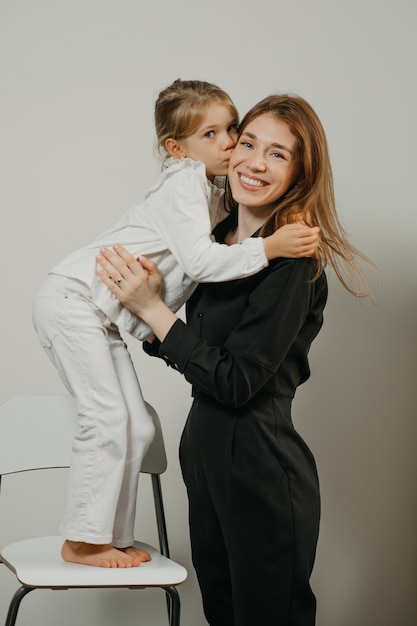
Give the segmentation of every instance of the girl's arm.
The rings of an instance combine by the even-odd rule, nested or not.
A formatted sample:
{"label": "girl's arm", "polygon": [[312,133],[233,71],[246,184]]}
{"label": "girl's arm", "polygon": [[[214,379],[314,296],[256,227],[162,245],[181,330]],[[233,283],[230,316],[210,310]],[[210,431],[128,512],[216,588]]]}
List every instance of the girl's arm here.
{"label": "girl's arm", "polygon": [[[261,389],[291,351],[298,362],[307,359],[308,346],[317,333],[322,323],[322,312],[326,299],[327,290],[325,280],[310,281],[313,270],[312,261],[305,259],[298,261],[284,260],[276,265],[250,294],[245,312],[222,347],[208,345],[206,341],[175,316],[160,299],[161,278],[154,264],[142,259],[143,267],[120,246],[117,257],[112,251],[104,251],[101,264],[105,271],[102,279],[123,304],[146,321],[162,343],[161,354],[176,366],[189,382],[201,391],[230,406],[241,406]],[[124,278],[120,287],[107,277],[109,273],[114,276],[116,271]],[[302,381],[287,381],[290,390]],[[303,371],[309,368],[306,362]]]}
{"label": "girl's arm", "polygon": [[161,198],[154,196],[154,205],[148,214],[154,229],[187,275],[195,282],[223,282],[253,275],[268,265],[268,261],[279,256],[309,256],[314,254],[318,241],[317,229],[311,229],[300,224],[294,224],[284,227],[266,239],[258,238],[249,238],[240,244],[229,246],[215,242],[211,236],[211,227],[205,183],[191,167],[173,176]]}

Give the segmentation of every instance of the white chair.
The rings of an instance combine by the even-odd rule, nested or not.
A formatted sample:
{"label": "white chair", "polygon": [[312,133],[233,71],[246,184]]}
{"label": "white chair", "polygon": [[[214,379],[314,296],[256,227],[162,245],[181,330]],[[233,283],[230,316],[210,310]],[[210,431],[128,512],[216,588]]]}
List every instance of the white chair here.
{"label": "white chair", "polygon": [[[63,540],[61,536],[51,536],[28,539],[11,544],[1,549],[0,559],[16,576],[21,585],[14,595],[10,603],[5,626],[14,626],[21,601],[26,594],[35,589],[111,588],[143,589],[149,587],[160,587],[166,592],[169,626],[180,626],[180,601],[176,587],[186,579],[187,571],[183,566],[170,559],[160,478],[167,466],[163,436],[158,415],[149,404],[148,409],[153,418],[156,429],[155,438],[144,460],[141,471],[151,476],[160,549],[137,541],[136,546],[147,550],[153,559],[136,568],[103,568],[67,563],[62,560],[60,553]],[[69,467],[70,463],[71,444],[76,422],[75,401],[69,396],[16,396],[0,406],[0,489],[3,476],[25,471]]]}

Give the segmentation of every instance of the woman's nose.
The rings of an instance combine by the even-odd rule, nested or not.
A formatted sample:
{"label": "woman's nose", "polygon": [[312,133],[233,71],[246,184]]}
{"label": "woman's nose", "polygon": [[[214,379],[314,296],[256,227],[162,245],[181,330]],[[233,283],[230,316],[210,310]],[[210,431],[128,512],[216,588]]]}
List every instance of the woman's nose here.
{"label": "woman's nose", "polygon": [[248,165],[251,170],[254,171],[262,171],[262,172],[266,170],[266,163],[262,155],[257,154],[252,156],[252,158],[248,161]]}

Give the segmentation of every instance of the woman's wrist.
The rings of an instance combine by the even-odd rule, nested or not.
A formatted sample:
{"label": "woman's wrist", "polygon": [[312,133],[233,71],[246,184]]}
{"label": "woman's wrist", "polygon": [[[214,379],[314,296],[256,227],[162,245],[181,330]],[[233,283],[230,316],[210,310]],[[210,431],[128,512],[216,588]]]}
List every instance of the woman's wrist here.
{"label": "woman's wrist", "polygon": [[141,318],[152,330],[155,336],[162,342],[165,338],[169,331],[178,319],[176,315],[172,312],[162,300],[160,300],[152,305],[152,307],[146,308],[139,313]]}

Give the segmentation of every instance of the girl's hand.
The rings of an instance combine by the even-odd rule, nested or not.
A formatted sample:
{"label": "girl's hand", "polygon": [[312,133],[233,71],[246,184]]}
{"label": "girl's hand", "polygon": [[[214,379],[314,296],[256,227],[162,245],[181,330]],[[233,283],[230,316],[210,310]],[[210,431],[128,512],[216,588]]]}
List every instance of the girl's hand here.
{"label": "girl's hand", "polygon": [[161,297],[163,285],[163,278],[154,262],[142,257],[135,259],[122,245],[115,245],[112,250],[106,248],[100,249],[100,255],[96,260],[102,269],[98,271],[99,277],[124,306],[150,326],[161,342],[177,318],[165,304]]}
{"label": "girl's hand", "polygon": [[310,227],[304,224],[298,222],[284,225],[280,228],[272,235],[264,239],[265,252],[268,260],[279,257],[293,258],[308,257],[314,257],[320,242],[320,227]]}

